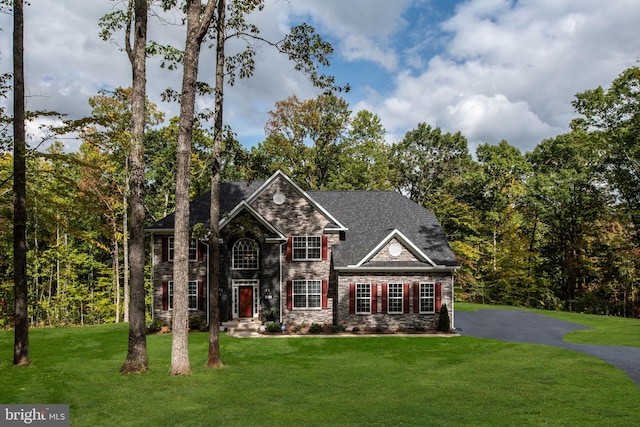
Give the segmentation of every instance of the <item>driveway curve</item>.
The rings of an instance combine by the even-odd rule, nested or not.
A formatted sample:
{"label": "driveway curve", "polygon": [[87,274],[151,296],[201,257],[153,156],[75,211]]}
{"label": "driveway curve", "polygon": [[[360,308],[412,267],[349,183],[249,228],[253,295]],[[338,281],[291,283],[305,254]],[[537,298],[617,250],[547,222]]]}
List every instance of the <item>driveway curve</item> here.
{"label": "driveway curve", "polygon": [[575,351],[597,357],[622,370],[640,387],[640,348],[632,347],[577,344],[565,342],[563,338],[565,334],[577,330],[587,330],[593,328],[582,325],[529,312],[518,310],[488,309],[480,309],[475,312],[463,312],[459,311],[455,313],[455,325],[461,335],[522,343],[550,345]]}

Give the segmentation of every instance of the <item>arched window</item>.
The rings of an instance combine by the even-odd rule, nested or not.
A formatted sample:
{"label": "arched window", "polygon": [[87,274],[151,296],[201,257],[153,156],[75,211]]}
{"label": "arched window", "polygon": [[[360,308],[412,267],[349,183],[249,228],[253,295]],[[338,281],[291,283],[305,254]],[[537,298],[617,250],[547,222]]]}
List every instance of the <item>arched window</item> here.
{"label": "arched window", "polygon": [[251,239],[244,238],[237,241],[233,246],[232,263],[233,263],[232,268],[238,270],[254,270],[258,269],[259,257],[258,259],[259,252],[258,245]]}

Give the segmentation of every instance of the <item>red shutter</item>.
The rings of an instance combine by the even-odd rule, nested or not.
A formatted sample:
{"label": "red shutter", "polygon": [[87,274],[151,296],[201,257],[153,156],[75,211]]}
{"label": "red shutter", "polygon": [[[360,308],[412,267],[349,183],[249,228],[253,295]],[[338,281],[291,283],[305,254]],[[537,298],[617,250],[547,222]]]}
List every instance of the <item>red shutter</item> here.
{"label": "red shutter", "polygon": [[442,284],[440,283],[436,283],[435,286],[435,312],[438,313],[441,311],[442,301]]}
{"label": "red shutter", "polygon": [[292,309],[293,291],[292,281],[288,280],[286,284],[286,305],[287,309],[291,310]]}
{"label": "red shutter", "polygon": [[388,284],[382,284],[382,302],[381,313],[385,315],[388,311]]}
{"label": "red shutter", "polygon": [[372,284],[371,287],[371,313],[376,315],[377,311],[377,291],[378,287],[377,284]]}
{"label": "red shutter", "polygon": [[410,312],[410,284],[408,283],[404,283],[403,288],[403,310],[405,314],[411,313]]}
{"label": "red shutter", "polygon": [[328,281],[326,280],[322,280],[322,309],[327,309],[328,307]]}
{"label": "red shutter", "polygon": [[354,283],[350,283],[349,288],[349,313],[351,314],[355,314],[355,310],[356,286]]}
{"label": "red shutter", "polygon": [[292,259],[292,251],[293,251],[292,247],[293,243],[292,240],[293,240],[291,236],[289,236],[287,241],[286,254],[286,259],[287,261],[291,261]]}
{"label": "red shutter", "polygon": [[205,251],[204,244],[198,242],[196,243],[197,251],[197,259],[200,263],[201,262],[204,260],[204,255]]}
{"label": "red shutter", "polygon": [[413,286],[413,297],[414,313],[419,313],[420,311],[420,284],[418,283],[414,283]]}
{"label": "red shutter", "polygon": [[202,280],[199,280],[197,284],[197,288],[198,296],[197,294],[198,306],[198,310],[204,311],[205,309],[205,300],[204,289],[204,285]]}
{"label": "red shutter", "polygon": [[161,242],[161,256],[162,262],[167,262],[168,260],[168,242],[169,238],[167,237],[162,237]]}
{"label": "red shutter", "polygon": [[322,260],[327,260],[328,258],[328,237],[326,236],[322,236],[321,240],[322,248]]}
{"label": "red shutter", "polygon": [[169,309],[168,304],[169,295],[168,294],[168,282],[162,282],[162,310],[166,311]]}

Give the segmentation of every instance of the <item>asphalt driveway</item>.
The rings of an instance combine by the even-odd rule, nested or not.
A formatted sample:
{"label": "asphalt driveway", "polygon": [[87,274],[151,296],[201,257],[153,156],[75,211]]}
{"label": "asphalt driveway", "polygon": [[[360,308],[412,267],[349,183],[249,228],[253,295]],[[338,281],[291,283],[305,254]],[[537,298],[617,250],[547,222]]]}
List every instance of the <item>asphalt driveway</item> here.
{"label": "asphalt driveway", "polygon": [[563,340],[564,335],[575,330],[587,330],[592,328],[586,326],[529,312],[517,310],[487,309],[481,309],[475,312],[468,312],[456,311],[455,316],[455,324],[461,335],[522,343],[549,345],[564,348],[597,357],[613,365],[622,370],[640,387],[640,348],[631,347],[591,345],[568,343]]}

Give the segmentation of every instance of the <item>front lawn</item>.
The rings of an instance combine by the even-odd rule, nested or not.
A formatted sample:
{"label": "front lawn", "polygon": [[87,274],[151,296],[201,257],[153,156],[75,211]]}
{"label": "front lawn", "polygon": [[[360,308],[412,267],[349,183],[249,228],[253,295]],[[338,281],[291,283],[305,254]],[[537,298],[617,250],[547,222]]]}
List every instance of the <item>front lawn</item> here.
{"label": "front lawn", "polygon": [[24,368],[11,367],[13,335],[11,331],[0,332],[1,403],[70,403],[71,426],[207,426],[434,425],[632,425],[636,422],[640,390],[623,372],[598,359],[559,348],[509,343],[465,337],[367,336],[347,338],[308,337],[241,339],[221,335],[221,349],[224,368],[206,369],[207,333],[190,334],[192,376],[175,378],[169,376],[171,335],[154,335],[147,337],[151,369],[143,375],[123,376],[117,373],[126,353],[127,327],[121,325],[32,330],[30,334],[31,366]]}

